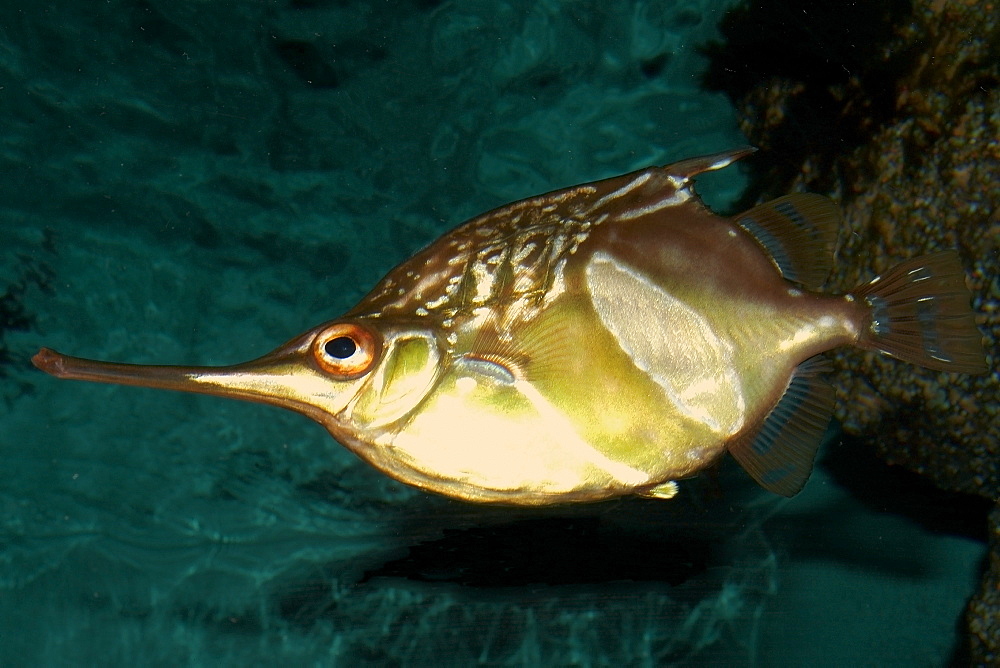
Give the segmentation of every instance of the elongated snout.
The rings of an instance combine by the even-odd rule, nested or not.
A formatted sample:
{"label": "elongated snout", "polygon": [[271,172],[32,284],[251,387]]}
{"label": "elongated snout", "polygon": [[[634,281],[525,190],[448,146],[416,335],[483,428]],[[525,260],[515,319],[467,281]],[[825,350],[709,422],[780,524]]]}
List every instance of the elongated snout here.
{"label": "elongated snout", "polygon": [[44,347],[30,360],[38,369],[58,378],[157,388],[191,392],[220,393],[219,385],[204,384],[202,380],[206,375],[229,377],[239,373],[239,365],[227,367],[193,367],[158,365],[144,365],[116,363],[73,357]]}
{"label": "elongated snout", "polygon": [[345,405],[351,395],[344,383],[337,383],[315,365],[309,352],[314,333],[310,332],[255,360],[234,365],[213,367],[127,364],[79,358],[63,354],[49,348],[41,348],[31,361],[38,369],[58,378],[136,386],[205,394],[275,405],[302,413],[325,424]]}

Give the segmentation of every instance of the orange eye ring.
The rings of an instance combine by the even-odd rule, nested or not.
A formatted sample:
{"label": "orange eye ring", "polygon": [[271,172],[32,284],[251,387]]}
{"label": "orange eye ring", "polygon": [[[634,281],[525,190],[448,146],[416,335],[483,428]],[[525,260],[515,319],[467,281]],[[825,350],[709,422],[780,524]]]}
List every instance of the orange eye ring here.
{"label": "orange eye ring", "polygon": [[370,329],[356,323],[337,323],[319,333],[312,344],[312,351],[315,361],[321,369],[329,373],[348,379],[359,377],[372,368],[381,351],[381,341]]}

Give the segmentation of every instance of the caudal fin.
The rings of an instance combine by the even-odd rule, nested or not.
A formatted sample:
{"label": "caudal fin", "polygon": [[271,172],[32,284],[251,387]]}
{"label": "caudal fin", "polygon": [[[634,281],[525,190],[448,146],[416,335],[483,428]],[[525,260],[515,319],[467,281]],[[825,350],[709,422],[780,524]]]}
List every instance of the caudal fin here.
{"label": "caudal fin", "polygon": [[976,325],[970,303],[970,294],[965,284],[965,274],[956,251],[950,250],[911,259],[900,264],[853,293],[855,297],[864,300],[872,306],[872,323],[862,334],[858,345],[866,348],[879,350],[900,359],[934,369],[953,372],[982,373],[987,370],[981,335]]}

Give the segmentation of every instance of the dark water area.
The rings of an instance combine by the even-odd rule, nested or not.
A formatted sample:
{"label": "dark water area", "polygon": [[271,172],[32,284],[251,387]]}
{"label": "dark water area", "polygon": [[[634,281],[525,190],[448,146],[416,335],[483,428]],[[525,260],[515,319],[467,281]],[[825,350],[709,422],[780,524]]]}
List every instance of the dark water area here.
{"label": "dark water area", "polygon": [[[0,14],[0,435],[0,665],[213,665],[945,666],[962,658],[963,611],[984,570],[989,503],[944,491],[879,459],[864,443],[831,429],[814,473],[802,494],[787,500],[758,489],[732,460],[682,484],[677,499],[631,499],[540,510],[479,506],[421,493],[374,471],[302,416],[264,406],[153,390],[57,381],[28,362],[41,344],[82,357],[143,363],[228,364],[251,359],[353,306],[391,268],[465,219],[495,206],[553,189],[746,144],[728,97],[706,86],[707,55],[733,0],[433,2],[114,0],[98,3],[5,1]],[[748,188],[748,171],[738,165],[699,179],[699,191],[719,211],[730,210]]]}

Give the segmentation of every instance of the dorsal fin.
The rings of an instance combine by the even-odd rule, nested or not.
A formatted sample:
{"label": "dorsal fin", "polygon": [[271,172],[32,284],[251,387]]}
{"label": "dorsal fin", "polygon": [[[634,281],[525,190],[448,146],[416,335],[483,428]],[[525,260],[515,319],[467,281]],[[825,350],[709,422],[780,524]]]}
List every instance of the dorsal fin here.
{"label": "dorsal fin", "polygon": [[821,195],[809,193],[798,193],[785,196],[763,204],[735,217],[735,222],[754,237],[772,258],[785,278],[809,288],[819,288],[832,270],[833,248],[840,222],[839,210],[832,201]]}
{"label": "dorsal fin", "polygon": [[809,477],[817,451],[833,412],[835,398],[833,388],[819,376],[830,369],[829,362],[821,357],[812,357],[796,368],[785,392],[776,406],[771,411],[758,431],[741,437],[729,447],[730,452],[747,472],[763,487],[769,491],[789,497],[799,492]]}

